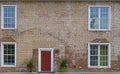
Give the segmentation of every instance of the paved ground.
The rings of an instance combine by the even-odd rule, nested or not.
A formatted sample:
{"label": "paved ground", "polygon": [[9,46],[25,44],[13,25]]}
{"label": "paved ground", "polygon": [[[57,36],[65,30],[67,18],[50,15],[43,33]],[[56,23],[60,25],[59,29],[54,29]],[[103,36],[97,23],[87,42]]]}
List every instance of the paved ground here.
{"label": "paved ground", "polygon": [[33,72],[35,73],[22,72],[1,72],[0,74],[120,74],[120,72],[99,72],[101,73],[97,72],[73,72],[61,73],[55,72],[57,73],[41,73]]}

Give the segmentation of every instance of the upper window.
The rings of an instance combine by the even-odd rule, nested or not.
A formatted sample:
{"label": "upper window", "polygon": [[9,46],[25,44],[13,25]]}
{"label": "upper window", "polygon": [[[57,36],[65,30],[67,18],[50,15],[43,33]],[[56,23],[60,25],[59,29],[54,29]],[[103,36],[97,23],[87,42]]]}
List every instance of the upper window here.
{"label": "upper window", "polygon": [[108,43],[91,43],[89,44],[88,55],[88,60],[89,58],[88,63],[89,67],[96,68],[110,68],[110,44]]}
{"label": "upper window", "polygon": [[2,42],[1,45],[1,66],[4,67],[15,67],[16,65],[16,43],[14,42]]}
{"label": "upper window", "polygon": [[110,18],[111,18],[110,14],[111,10],[110,11],[110,6],[90,6],[89,9],[89,30],[110,30]]}
{"label": "upper window", "polygon": [[16,29],[16,5],[2,5],[2,26],[1,24],[2,29]]}

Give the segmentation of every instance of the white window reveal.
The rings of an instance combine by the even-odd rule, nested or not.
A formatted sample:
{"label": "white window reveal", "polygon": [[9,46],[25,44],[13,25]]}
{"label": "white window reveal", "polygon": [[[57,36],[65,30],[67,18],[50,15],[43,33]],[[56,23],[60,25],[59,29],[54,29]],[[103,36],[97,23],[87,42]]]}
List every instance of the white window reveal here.
{"label": "white window reveal", "polygon": [[90,6],[89,9],[89,30],[104,30],[102,31],[106,30],[110,30],[111,16],[111,11],[110,6]]}
{"label": "white window reveal", "polygon": [[1,66],[4,67],[15,67],[16,65],[16,43],[14,42],[2,42],[1,45]]}
{"label": "white window reveal", "polygon": [[94,44],[90,43],[88,47],[89,47],[88,52],[89,53],[88,58],[89,61],[88,62],[89,67],[92,68],[110,68],[110,44],[108,43],[105,44],[103,43],[98,44],[100,43],[96,44],[95,42]]}
{"label": "white window reveal", "polygon": [[2,29],[16,29],[16,18],[17,20],[16,16],[17,8],[16,10],[16,5],[2,5],[2,26],[1,24]]}

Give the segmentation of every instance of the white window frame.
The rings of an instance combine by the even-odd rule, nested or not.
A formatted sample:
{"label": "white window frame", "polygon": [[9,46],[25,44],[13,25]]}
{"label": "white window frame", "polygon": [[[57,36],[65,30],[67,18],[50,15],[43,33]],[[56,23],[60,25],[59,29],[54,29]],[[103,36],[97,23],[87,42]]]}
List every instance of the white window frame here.
{"label": "white window frame", "polygon": [[[88,6],[88,30],[90,30],[90,31],[110,31],[111,30],[111,6],[108,5],[90,5],[90,6]],[[90,9],[91,7],[108,7],[109,8],[109,12],[108,13],[109,13],[109,19],[108,22],[109,22],[109,26],[108,29],[100,29],[100,22],[99,25],[98,24],[99,28],[98,29],[91,29],[91,27],[90,27],[90,14],[91,12],[90,12]],[[99,22],[101,21],[99,20]],[[101,16],[99,15],[99,16]],[[99,12],[98,12],[99,13]],[[100,18],[100,17],[99,17]]]}
{"label": "white window frame", "polygon": [[[17,5],[1,5],[1,29],[16,29],[17,27]],[[4,6],[15,6],[15,28],[5,28],[4,25]]]}
{"label": "white window frame", "polygon": [[[16,42],[1,42],[1,67],[16,67]],[[4,62],[3,58],[4,60],[3,56],[4,48],[4,44],[14,44],[15,46],[15,65],[5,65],[2,63]]]}
{"label": "white window frame", "polygon": [[[88,43],[88,68],[111,68],[111,60],[110,62],[111,58],[111,47],[110,43]],[[98,45],[108,45],[108,66],[100,66],[100,57],[98,57],[98,66],[91,66],[90,63],[90,45],[95,45],[93,44]],[[98,53],[100,56],[100,49],[98,47]]]}

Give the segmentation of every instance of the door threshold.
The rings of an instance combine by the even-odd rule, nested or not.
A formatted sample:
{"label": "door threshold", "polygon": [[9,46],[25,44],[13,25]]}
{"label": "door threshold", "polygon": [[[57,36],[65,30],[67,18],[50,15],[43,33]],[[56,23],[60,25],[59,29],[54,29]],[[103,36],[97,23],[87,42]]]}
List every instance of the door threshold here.
{"label": "door threshold", "polygon": [[40,73],[56,73],[54,72],[48,72],[44,71],[46,72],[37,72]]}

